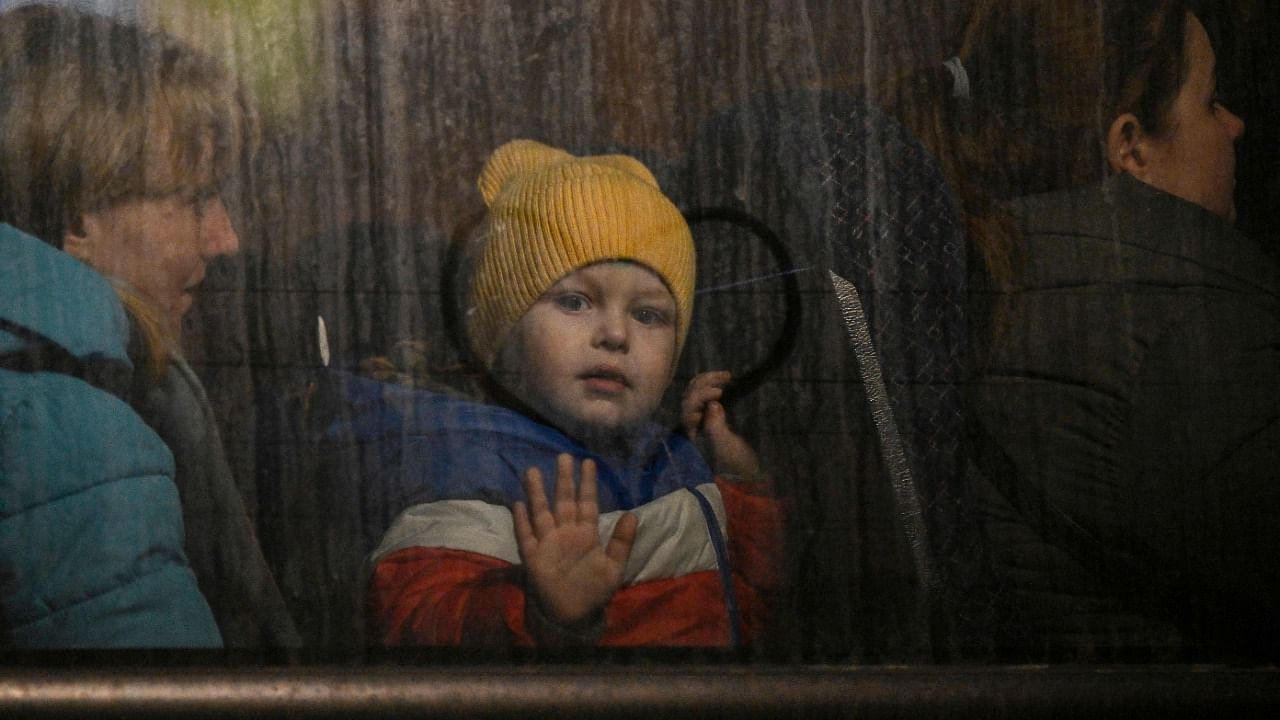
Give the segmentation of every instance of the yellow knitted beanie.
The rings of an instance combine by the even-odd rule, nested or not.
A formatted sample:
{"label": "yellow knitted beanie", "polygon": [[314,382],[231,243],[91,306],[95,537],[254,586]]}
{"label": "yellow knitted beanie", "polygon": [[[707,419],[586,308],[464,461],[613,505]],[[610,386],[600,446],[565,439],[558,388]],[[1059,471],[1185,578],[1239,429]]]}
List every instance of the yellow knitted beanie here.
{"label": "yellow knitted beanie", "polygon": [[624,155],[581,157],[529,140],[513,140],[496,149],[482,170],[477,184],[488,207],[487,235],[470,283],[467,324],[473,348],[485,365],[491,365],[511,328],[546,290],[572,271],[601,261],[628,260],[650,268],[665,282],[677,305],[676,352],[678,358],[691,320],[695,274],[695,254],[690,230],[678,208],[662,194],[652,173],[641,162]]}

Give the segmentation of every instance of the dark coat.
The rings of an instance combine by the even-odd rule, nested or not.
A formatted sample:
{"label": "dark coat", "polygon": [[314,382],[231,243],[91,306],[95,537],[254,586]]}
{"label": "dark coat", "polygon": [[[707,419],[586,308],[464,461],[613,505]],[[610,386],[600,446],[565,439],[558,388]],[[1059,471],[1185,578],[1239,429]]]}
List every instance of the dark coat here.
{"label": "dark coat", "polygon": [[[226,647],[233,649],[297,648],[303,643],[264,556],[227,461],[212,410],[201,383],[185,360],[174,356],[162,378],[155,379],[139,374],[130,393],[130,403],[172,450],[176,469],[174,479],[181,501],[185,538],[184,549],[200,588],[214,614]],[[131,348],[132,355],[141,348]]]}
{"label": "dark coat", "polygon": [[1058,654],[1083,659],[1276,657],[1280,650],[1280,272],[1261,247],[1201,208],[1120,175],[1094,187],[1026,199],[1015,205],[1026,239],[1025,274],[995,328],[994,342],[971,386],[972,440],[988,540],[1010,614],[1005,646],[1022,654]]}

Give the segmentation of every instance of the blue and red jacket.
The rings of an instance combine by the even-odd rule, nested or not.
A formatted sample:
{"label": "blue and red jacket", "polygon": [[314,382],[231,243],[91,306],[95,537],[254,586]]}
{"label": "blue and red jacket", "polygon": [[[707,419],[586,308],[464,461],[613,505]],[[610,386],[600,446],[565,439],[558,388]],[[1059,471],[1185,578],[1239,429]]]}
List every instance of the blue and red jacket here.
{"label": "blue and red jacket", "polygon": [[776,501],[715,477],[689,440],[653,424],[637,442],[630,458],[606,458],[591,452],[557,430],[511,410],[424,391],[353,379],[345,390],[353,411],[350,427],[362,441],[366,455],[379,458],[376,482],[397,512],[370,559],[371,572],[365,601],[372,631],[388,645],[534,645],[534,637],[526,626],[525,587],[509,507],[524,496],[521,479],[527,467],[537,466],[547,478],[555,478],[556,456],[567,452],[579,460],[591,457],[598,466],[601,538],[607,539],[621,515],[630,510],[640,521],[622,585],[605,609],[604,646],[732,646],[759,636],[778,585],[781,535]]}

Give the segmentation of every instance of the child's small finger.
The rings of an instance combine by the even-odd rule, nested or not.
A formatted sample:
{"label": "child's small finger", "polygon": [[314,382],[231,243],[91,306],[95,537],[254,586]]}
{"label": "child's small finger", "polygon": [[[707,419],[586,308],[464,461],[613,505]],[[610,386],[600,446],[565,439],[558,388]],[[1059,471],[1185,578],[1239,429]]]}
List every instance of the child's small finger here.
{"label": "child's small finger", "polygon": [[725,370],[714,370],[714,372],[699,374],[690,385],[690,389],[705,389],[721,387],[730,380],[731,375]]}
{"label": "child's small finger", "polygon": [[524,480],[524,488],[532,515],[545,511],[547,503],[544,493],[538,492],[543,489],[543,479],[541,471],[534,465],[526,469]]}
{"label": "child's small finger", "polygon": [[699,378],[695,378],[685,389],[682,395],[682,404],[696,403],[704,385]]}
{"label": "child's small finger", "polygon": [[721,403],[712,403],[708,410],[708,417],[705,429],[712,446],[718,471],[743,476],[756,476],[760,471],[759,459],[750,445],[733,431],[729,423],[727,413]]}
{"label": "child's small finger", "polygon": [[708,428],[714,426],[718,428],[721,426],[727,426],[727,414],[722,404],[717,401],[707,402],[705,417],[705,423]]}
{"label": "child's small finger", "polygon": [[691,440],[696,439],[703,420],[703,415],[700,411],[696,412],[685,413],[682,422],[683,428],[686,434]]}
{"label": "child's small finger", "polygon": [[734,434],[728,422],[727,412],[722,404],[718,402],[712,402],[707,405],[703,427],[713,445],[719,445],[734,438]]}
{"label": "child's small finger", "polygon": [[554,489],[555,504],[554,513],[557,525],[574,522],[576,518],[576,504],[575,500],[576,490],[574,480],[574,459],[569,453],[561,453],[557,458],[557,474],[556,485]]}
{"label": "child's small finger", "polygon": [[692,385],[687,388],[681,398],[681,407],[684,408],[695,406],[699,404],[699,387]]}
{"label": "child's small finger", "polygon": [[719,386],[709,386],[698,389],[688,395],[687,402],[688,404],[700,406],[705,405],[706,402],[720,398],[723,394],[723,388]]}
{"label": "child's small finger", "polygon": [[542,475],[538,467],[530,467],[526,472],[524,487],[528,503],[529,514],[534,532],[540,538],[555,527],[555,520],[550,513],[544,488]]}
{"label": "child's small finger", "polygon": [[694,411],[701,411],[707,402],[722,398],[724,393],[723,384],[706,384],[697,386],[691,386],[682,399],[681,407],[685,412]]}
{"label": "child's small finger", "polygon": [[605,549],[606,556],[611,560],[621,565],[625,563],[629,556],[636,536],[638,521],[633,513],[623,513],[616,524]]}
{"label": "child's small finger", "polygon": [[705,384],[719,388],[722,387],[732,379],[732,372],[725,370],[711,371],[704,373],[700,376],[702,380]]}
{"label": "child's small finger", "polygon": [[687,428],[691,423],[695,424],[702,411],[701,405],[687,401],[681,405],[681,416],[682,422]]}
{"label": "child's small finger", "polygon": [[598,494],[596,465],[592,459],[584,459],[581,468],[581,474],[578,493],[577,514],[578,521],[583,524],[596,525],[598,518]]}
{"label": "child's small finger", "polygon": [[529,519],[528,510],[523,502],[517,501],[512,508],[514,531],[518,548],[523,556],[525,550],[536,544],[536,537]]}

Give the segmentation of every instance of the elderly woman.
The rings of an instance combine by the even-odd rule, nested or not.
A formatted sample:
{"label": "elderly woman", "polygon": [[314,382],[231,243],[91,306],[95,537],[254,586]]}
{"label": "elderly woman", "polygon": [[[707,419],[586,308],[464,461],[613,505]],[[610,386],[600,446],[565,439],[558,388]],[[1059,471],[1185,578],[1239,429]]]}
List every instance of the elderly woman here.
{"label": "elderly woman", "polygon": [[1081,1],[981,1],[957,57],[938,68],[930,107],[917,93],[930,83],[909,84],[899,100],[941,157],[966,211],[978,288],[970,303],[977,354],[970,395],[970,453],[1003,617],[1002,652],[1021,657],[1186,659],[1274,657],[1280,636],[1280,279],[1280,271],[1259,245],[1233,230],[1234,144],[1245,128],[1216,95],[1215,54],[1201,20],[1177,0]]}
{"label": "elderly woman", "polygon": [[297,644],[297,636],[264,562],[226,463],[203,389],[179,351],[180,323],[211,260],[238,250],[238,239],[217,190],[243,145],[244,112],[235,85],[215,62],[169,39],[101,17],[34,5],[0,15],[0,217],[0,449],[0,642],[20,647],[250,646]]}

